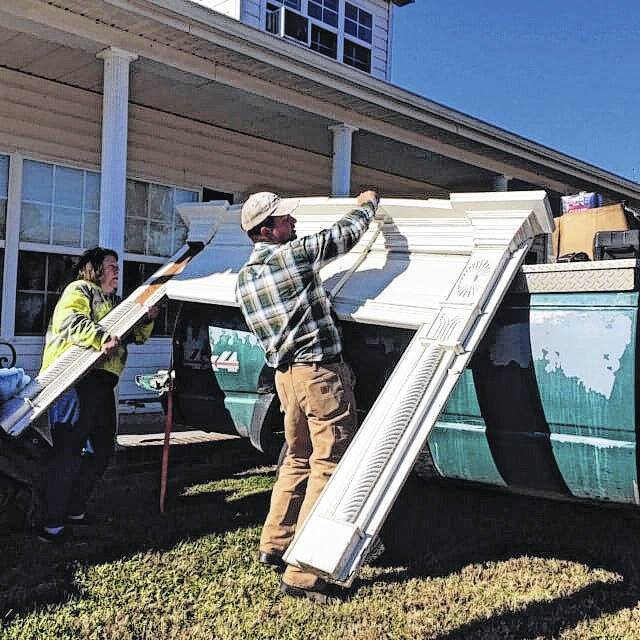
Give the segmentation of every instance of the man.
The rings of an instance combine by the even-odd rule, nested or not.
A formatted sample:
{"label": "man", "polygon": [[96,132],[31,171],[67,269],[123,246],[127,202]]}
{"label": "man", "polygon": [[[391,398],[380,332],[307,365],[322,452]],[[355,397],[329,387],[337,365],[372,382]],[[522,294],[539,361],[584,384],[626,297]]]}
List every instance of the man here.
{"label": "man", "polygon": [[[297,526],[304,521],[352,438],[356,427],[356,416],[352,372],[341,356],[342,348],[340,334],[332,316],[330,302],[318,275],[320,268],[355,245],[374,218],[379,198],[375,191],[365,191],[356,198],[358,206],[329,228],[297,240],[293,214],[298,204],[297,200],[281,199],[274,193],[262,192],[251,195],[242,208],[241,226],[255,244],[252,254],[237,276],[236,297],[249,328],[255,335],[265,352],[267,364],[276,369],[275,380],[278,396],[285,415],[285,436],[288,450],[272,493],[270,509],[261,535],[259,562],[279,568],[284,568],[282,556],[291,542]],[[314,574],[291,565],[284,572],[281,589],[286,594],[322,602],[330,601],[330,585]]]}

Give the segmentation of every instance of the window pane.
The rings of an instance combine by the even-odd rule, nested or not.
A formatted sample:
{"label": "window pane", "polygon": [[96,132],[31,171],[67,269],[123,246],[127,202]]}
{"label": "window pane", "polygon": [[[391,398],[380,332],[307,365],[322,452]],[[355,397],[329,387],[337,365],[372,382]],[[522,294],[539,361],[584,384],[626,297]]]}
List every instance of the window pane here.
{"label": "window pane", "polygon": [[362,40],[370,43],[372,39],[372,33],[370,29],[363,27],[359,27],[358,33],[358,37]]}
{"label": "window pane", "polygon": [[[46,285],[47,291],[53,293],[62,293],[65,286],[73,280],[75,268],[79,258],[75,256],[71,256],[54,254],[48,254],[48,281]],[[51,296],[47,296],[47,303]]]}
{"label": "window pane", "polygon": [[9,157],[0,155],[0,198],[6,198],[8,195],[8,185],[9,163]]}
{"label": "window pane", "polygon": [[100,174],[92,172],[86,172],[85,177],[85,209],[99,211],[100,205]]}
{"label": "window pane", "polygon": [[323,20],[325,23],[334,27],[337,27],[338,21],[338,14],[332,11],[326,10],[324,12]]}
{"label": "window pane", "polygon": [[295,13],[288,11],[285,15],[285,34],[305,43],[307,43],[308,37],[308,19]]}
{"label": "window pane", "polygon": [[172,222],[173,214],[173,198],[172,189],[163,186],[151,184],[149,190],[150,204],[149,211],[151,219],[159,220],[169,224]]}
{"label": "window pane", "polygon": [[82,245],[83,248],[90,248],[98,245],[99,237],[99,214],[95,212],[86,212],[85,215],[83,236]]}
{"label": "window pane", "polygon": [[364,26],[370,28],[372,27],[372,15],[365,11],[361,10],[360,9],[359,20],[360,18],[360,23]]}
{"label": "window pane", "polygon": [[46,254],[42,253],[20,251],[18,257],[17,289],[22,290],[35,290],[44,291],[45,287],[45,276]]}
{"label": "window pane", "polygon": [[54,209],[53,226],[53,236],[52,243],[57,245],[81,247],[81,231],[82,213],[81,209],[55,207]]}
{"label": "window pane", "polygon": [[149,243],[149,255],[167,256],[171,255],[172,244],[171,231],[170,227],[156,222],[150,222]]}
{"label": "window pane", "polygon": [[315,50],[325,55],[335,59],[337,55],[337,35],[313,25],[312,28],[310,47]]}
{"label": "window pane", "polygon": [[345,6],[345,15],[349,18],[357,21],[358,17],[358,10],[355,6],[348,3],[346,3]]}
{"label": "window pane", "polygon": [[146,183],[131,180],[127,180],[126,189],[126,216],[132,216],[147,217],[147,209],[148,187]]}
{"label": "window pane", "polygon": [[44,294],[17,293],[16,300],[16,304],[15,325],[17,334],[30,334],[43,335],[45,330],[45,301]]}
{"label": "window pane", "polygon": [[52,197],[53,179],[53,166],[49,164],[25,160],[23,164],[23,185],[22,196],[23,200],[36,200],[46,202],[50,202]]}
{"label": "window pane", "polygon": [[173,249],[172,253],[174,253],[181,247],[185,245],[188,232],[187,227],[183,225],[179,225],[175,227],[174,234],[174,242]]}
{"label": "window pane", "polygon": [[345,39],[344,44],[344,62],[349,65],[366,72],[370,72],[371,51],[367,48],[349,41]]}
{"label": "window pane", "polygon": [[127,252],[144,254],[145,250],[147,230],[147,224],[146,220],[132,219],[126,219],[125,248]]}
{"label": "window pane", "polygon": [[338,0],[324,0],[325,7],[326,7],[337,13],[338,9]]}
{"label": "window pane", "polygon": [[[129,261],[125,261],[124,265],[123,282],[123,294],[126,296],[133,292],[136,288],[156,272],[161,265],[150,263],[141,263]],[[161,309],[160,313],[154,324],[153,336],[157,336],[168,335],[167,317],[168,315],[166,304]]]}
{"label": "window pane", "polygon": [[20,240],[25,241],[49,243],[49,239],[51,207],[49,204],[41,204],[23,203],[20,224]]}
{"label": "window pane", "polygon": [[54,172],[55,178],[54,182],[55,190],[55,204],[63,205],[73,207],[82,208],[83,187],[83,172],[75,169],[60,167],[56,167]]}
{"label": "window pane", "polygon": [[347,20],[345,20],[345,33],[346,33],[355,37],[357,37],[357,24],[354,22]]}
{"label": "window pane", "polygon": [[320,20],[322,19],[322,11],[321,7],[316,4],[309,2],[308,10],[309,16]]}
{"label": "window pane", "polygon": [[60,297],[60,294],[47,294],[46,299],[46,308],[44,316],[44,332],[47,329],[54,311],[56,305]]}
{"label": "window pane", "polygon": [[141,265],[142,263],[133,262],[129,261],[125,261],[123,267],[123,278],[122,282],[123,288],[123,296],[126,297],[132,293],[144,280],[142,276]]}

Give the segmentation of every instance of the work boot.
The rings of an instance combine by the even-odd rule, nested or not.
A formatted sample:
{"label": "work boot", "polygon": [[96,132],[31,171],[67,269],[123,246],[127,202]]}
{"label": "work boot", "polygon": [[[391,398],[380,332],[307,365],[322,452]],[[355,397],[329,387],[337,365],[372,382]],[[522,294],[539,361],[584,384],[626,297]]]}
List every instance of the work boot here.
{"label": "work boot", "polygon": [[286,567],[286,563],[283,561],[282,556],[274,553],[260,552],[258,558],[258,562],[263,565],[271,567],[279,571],[283,571]]}
{"label": "work boot", "polygon": [[298,587],[281,582],[280,591],[286,595],[296,598],[305,598],[313,602],[324,604],[333,604],[343,602],[347,592],[336,585],[328,583],[321,579],[313,588],[306,588]]}

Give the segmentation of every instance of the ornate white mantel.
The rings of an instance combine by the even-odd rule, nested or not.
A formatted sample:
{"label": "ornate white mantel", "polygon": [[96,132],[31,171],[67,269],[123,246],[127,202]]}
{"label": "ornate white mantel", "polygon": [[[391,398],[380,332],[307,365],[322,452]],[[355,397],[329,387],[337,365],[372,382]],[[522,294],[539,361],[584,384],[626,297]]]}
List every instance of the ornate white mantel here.
{"label": "ornate white mantel", "polygon": [[[286,562],[305,567],[337,583],[349,584],[355,576],[371,540],[375,537],[458,379],[478,345],[536,235],[553,231],[553,220],[546,194],[542,191],[452,194],[449,200],[381,200],[380,209],[386,216],[379,234],[373,226],[351,252],[327,265],[320,274],[330,292],[340,283],[333,303],[339,317],[363,323],[416,328],[416,333],[338,467],[285,556]],[[235,306],[234,290],[237,273],[251,251],[251,245],[239,226],[239,208],[229,207],[214,239],[185,272],[167,285],[170,298]],[[354,199],[303,198],[296,214],[299,236],[325,228],[355,205]]]}

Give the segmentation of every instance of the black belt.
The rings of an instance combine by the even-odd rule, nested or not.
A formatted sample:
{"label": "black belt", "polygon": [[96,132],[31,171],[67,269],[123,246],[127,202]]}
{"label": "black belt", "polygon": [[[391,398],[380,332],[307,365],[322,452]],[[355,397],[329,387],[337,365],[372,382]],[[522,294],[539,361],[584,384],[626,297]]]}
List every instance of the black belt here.
{"label": "black belt", "polygon": [[342,363],[343,359],[341,354],[337,354],[339,355],[324,358],[320,361],[289,362],[278,365],[277,370],[283,372],[288,370],[290,366],[303,365],[307,365],[311,366],[315,365],[319,366],[326,365]]}

